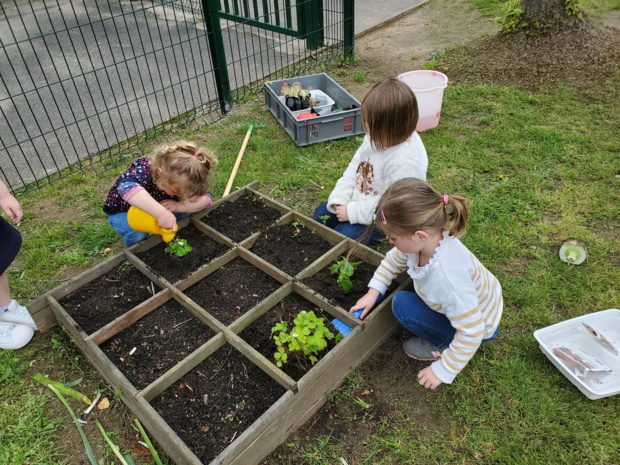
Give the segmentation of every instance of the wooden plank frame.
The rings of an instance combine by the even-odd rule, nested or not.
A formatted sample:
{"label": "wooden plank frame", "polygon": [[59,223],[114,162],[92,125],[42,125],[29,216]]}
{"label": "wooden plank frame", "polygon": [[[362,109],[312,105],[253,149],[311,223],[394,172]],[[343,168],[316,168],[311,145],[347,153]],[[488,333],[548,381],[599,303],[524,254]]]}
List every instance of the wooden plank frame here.
{"label": "wooden plank frame", "polygon": [[[153,272],[136,254],[160,243],[159,236],[152,237],[112,257],[66,283],[42,295],[27,305],[42,330],[49,329],[58,321],[111,386],[122,391],[121,399],[142,422],[172,460],[179,464],[197,465],[202,463],[150,404],[157,396],[223,346],[228,344],[281,385],[286,391],[276,402],[214,459],[209,465],[256,465],[315,413],[324,403],[329,392],[341,384],[346,375],[365,360],[393,331],[398,325],[391,312],[391,294],[382,301],[366,319],[360,320],[350,315],[347,310],[334,305],[319,293],[303,284],[303,279],[310,277],[353,249],[353,256],[375,266],[383,259],[383,255],[346,237],[258,192],[258,183],[254,182],[221,199],[208,208],[179,223],[182,228],[192,223],[210,238],[228,246],[230,250],[200,267],[188,277],[173,284]],[[215,332],[214,336],[143,389],[138,391],[98,346],[172,298]],[[239,336],[242,331],[292,292],[297,294],[351,327],[353,331],[325,355],[298,382],[291,378]],[[294,276],[290,276],[252,252],[252,247],[261,233],[256,233],[238,244],[209,226],[204,217],[224,202],[234,201],[248,194],[281,212],[282,216],[269,227],[274,227],[299,221],[332,245],[331,249]],[[63,298],[124,262],[128,261],[159,287],[153,296],[91,334],[87,335],[59,303]],[[186,290],[236,258],[241,258],[279,282],[281,286],[228,326],[224,324],[184,294]],[[397,278],[398,290],[412,285],[405,274]]]}

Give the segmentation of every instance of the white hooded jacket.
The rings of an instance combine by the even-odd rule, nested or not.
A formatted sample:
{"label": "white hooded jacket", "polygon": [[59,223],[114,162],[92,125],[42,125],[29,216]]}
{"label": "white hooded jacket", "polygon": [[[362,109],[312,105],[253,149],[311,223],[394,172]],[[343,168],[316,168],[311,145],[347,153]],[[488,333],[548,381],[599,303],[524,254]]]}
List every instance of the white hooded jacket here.
{"label": "white hooded jacket", "polygon": [[373,217],[380,197],[391,184],[400,179],[408,177],[414,177],[425,180],[428,164],[427,154],[423,144],[418,134],[414,132],[408,140],[396,146],[380,151],[375,150],[368,135],[365,136],[363,142],[342,176],[338,181],[327,202],[327,207],[330,212],[335,213],[333,205],[346,205],[350,224],[369,224],[373,221]]}

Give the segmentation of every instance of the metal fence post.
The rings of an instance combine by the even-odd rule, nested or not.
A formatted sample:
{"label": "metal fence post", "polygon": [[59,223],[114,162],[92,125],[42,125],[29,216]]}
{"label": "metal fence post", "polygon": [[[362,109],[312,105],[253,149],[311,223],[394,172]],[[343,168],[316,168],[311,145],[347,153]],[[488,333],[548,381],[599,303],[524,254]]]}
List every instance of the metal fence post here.
{"label": "metal fence post", "polygon": [[231,110],[233,101],[231,92],[224,45],[219,18],[219,12],[220,4],[219,0],[201,0],[203,11],[203,17],[207,31],[207,38],[211,55],[212,63],[221,111],[225,114]]}
{"label": "metal fence post", "polygon": [[297,14],[297,19],[300,32],[305,35],[307,49],[311,50],[315,50],[319,48],[323,45],[324,34],[323,25],[323,0],[302,0],[298,3]]}
{"label": "metal fence post", "polygon": [[344,43],[344,52],[345,58],[352,58],[354,55],[354,7],[355,0],[344,0],[343,14],[344,30],[344,35],[343,39]]}

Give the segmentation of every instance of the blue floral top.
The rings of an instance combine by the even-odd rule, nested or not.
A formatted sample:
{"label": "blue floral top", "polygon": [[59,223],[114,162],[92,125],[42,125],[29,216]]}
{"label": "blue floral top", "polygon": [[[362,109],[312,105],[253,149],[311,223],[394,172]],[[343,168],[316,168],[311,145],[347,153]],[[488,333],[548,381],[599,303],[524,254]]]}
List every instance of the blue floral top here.
{"label": "blue floral top", "polygon": [[137,159],[124,173],[122,173],[110,190],[102,210],[109,215],[128,211],[130,204],[123,199],[132,189],[138,187],[144,188],[157,202],[168,199],[179,201],[178,197],[169,195],[157,188],[152,177],[148,158],[145,157]]}

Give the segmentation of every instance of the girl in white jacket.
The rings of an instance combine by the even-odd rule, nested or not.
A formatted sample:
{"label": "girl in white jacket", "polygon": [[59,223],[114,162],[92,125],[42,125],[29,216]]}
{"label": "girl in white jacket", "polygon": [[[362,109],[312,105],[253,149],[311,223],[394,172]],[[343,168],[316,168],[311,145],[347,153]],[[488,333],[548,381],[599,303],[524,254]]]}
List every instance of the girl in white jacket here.
{"label": "girl in white jacket", "polygon": [[[363,235],[368,225],[372,223],[374,212],[381,196],[389,186],[398,180],[407,177],[414,177],[425,180],[428,164],[427,153],[421,140],[415,130],[418,120],[418,109],[416,97],[411,89],[403,82],[395,78],[387,78],[375,85],[362,101],[361,112],[366,133],[364,140],[326,202],[321,204],[314,212],[314,219],[350,238],[356,239]],[[384,236],[376,229],[363,243],[373,246]]]}

